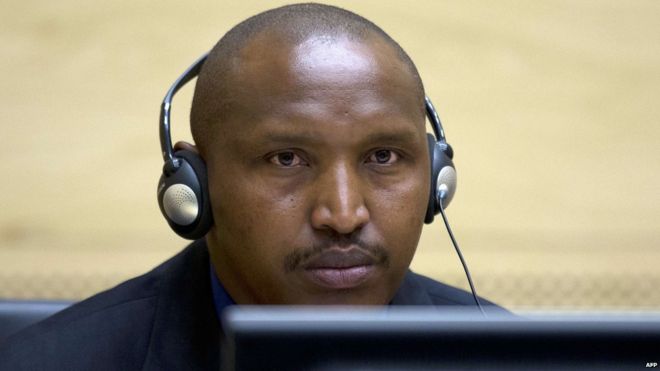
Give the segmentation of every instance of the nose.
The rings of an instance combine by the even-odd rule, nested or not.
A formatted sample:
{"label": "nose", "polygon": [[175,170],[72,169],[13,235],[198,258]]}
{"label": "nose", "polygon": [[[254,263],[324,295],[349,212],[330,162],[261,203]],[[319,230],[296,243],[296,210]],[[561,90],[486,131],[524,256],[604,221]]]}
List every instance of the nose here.
{"label": "nose", "polygon": [[316,229],[330,229],[340,234],[348,234],[364,226],[369,220],[370,216],[365,201],[362,182],[358,174],[347,165],[341,164],[320,175],[316,189],[317,194],[316,203],[312,212],[311,219],[312,226]]}

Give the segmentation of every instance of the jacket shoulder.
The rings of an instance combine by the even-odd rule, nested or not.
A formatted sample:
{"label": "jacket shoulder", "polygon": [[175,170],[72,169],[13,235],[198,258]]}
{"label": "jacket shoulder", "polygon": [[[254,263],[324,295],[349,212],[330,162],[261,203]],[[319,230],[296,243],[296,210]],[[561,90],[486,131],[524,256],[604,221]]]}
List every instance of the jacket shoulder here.
{"label": "jacket shoulder", "polygon": [[[434,305],[447,306],[476,306],[475,298],[472,293],[446,284],[416,273],[410,272],[411,278],[417,282],[417,284],[425,290]],[[480,296],[479,297],[479,301],[482,306],[487,307],[490,312],[494,310],[509,313],[505,309],[490,301]]]}
{"label": "jacket shoulder", "polygon": [[412,277],[427,293],[435,305],[476,305],[472,294],[466,291],[446,284],[425,276],[411,272]]}

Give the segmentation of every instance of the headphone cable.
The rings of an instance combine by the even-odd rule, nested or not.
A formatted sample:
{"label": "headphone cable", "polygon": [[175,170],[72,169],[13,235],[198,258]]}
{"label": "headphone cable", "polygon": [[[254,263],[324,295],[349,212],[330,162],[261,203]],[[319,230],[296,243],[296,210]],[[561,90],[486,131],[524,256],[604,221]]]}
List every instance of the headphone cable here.
{"label": "headphone cable", "polygon": [[482,307],[478,297],[468,268],[464,258],[461,252],[458,244],[451,229],[446,216],[443,205],[444,198],[441,193],[439,200],[440,211],[445,225],[451,240],[460,260],[466,274],[467,279],[473,296],[476,303],[481,313],[484,317],[488,317],[487,316]]}

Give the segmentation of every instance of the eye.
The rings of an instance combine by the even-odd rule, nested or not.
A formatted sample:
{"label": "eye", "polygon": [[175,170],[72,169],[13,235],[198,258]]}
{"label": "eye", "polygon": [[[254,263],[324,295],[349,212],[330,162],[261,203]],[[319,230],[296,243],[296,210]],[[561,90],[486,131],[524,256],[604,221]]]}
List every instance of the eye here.
{"label": "eye", "polygon": [[269,161],[274,164],[283,167],[292,167],[305,165],[305,162],[298,155],[291,151],[287,151],[283,152],[279,152],[269,157]]}
{"label": "eye", "polygon": [[374,152],[369,156],[368,161],[373,163],[385,165],[392,164],[398,160],[398,154],[390,150],[385,149],[381,149]]}

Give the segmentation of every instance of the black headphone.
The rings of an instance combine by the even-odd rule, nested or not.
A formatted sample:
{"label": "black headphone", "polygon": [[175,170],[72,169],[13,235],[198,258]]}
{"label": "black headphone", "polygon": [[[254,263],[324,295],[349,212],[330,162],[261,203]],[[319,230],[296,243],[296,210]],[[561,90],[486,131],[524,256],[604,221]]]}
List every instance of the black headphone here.
{"label": "black headphone", "polygon": [[[211,227],[213,223],[208,187],[206,165],[199,155],[187,150],[174,151],[171,141],[170,126],[170,112],[173,97],[181,87],[198,75],[208,55],[204,54],[187,69],[170,87],[161,105],[160,118],[160,144],[164,160],[163,173],[158,183],[157,196],[160,209],[171,228],[180,236],[187,239],[197,239],[203,237]],[[429,200],[424,222],[431,223],[440,210],[440,202],[445,209],[453,198],[456,188],[456,172],[452,161],[453,153],[451,146],[447,143],[439,116],[429,98],[425,96],[425,108],[427,117],[432,126],[434,134],[427,134],[432,176],[431,179]]]}

